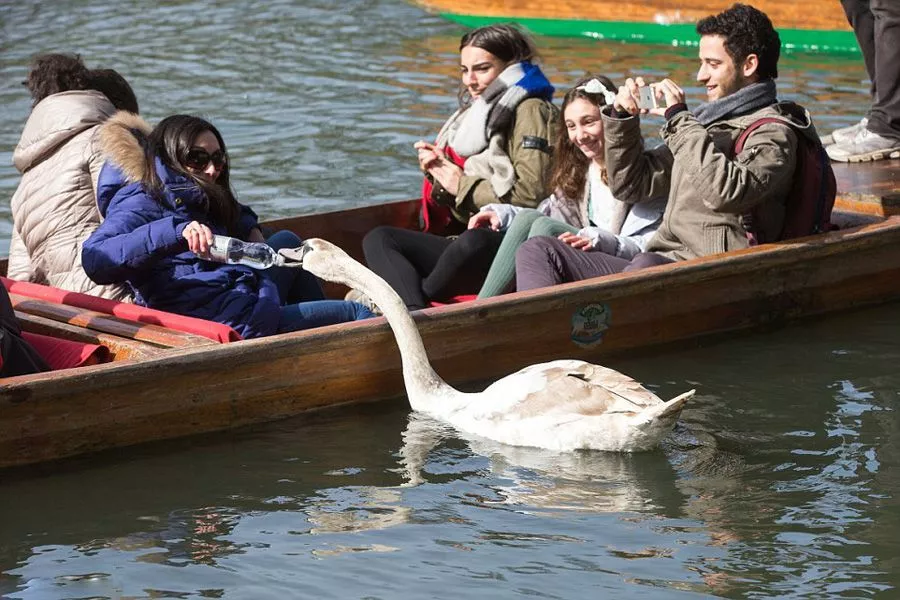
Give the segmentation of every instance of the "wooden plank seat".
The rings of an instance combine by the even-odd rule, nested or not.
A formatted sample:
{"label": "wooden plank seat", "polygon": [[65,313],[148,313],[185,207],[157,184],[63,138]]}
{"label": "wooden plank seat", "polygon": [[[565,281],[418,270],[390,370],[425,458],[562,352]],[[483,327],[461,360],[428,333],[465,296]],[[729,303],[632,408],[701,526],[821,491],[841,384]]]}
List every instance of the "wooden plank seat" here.
{"label": "wooden plank seat", "polygon": [[[81,318],[78,323],[86,318],[93,323],[114,328],[100,330],[132,339],[142,339],[135,336],[137,324],[149,325],[154,327],[185,334],[180,342],[170,335],[158,329],[147,328],[143,334],[153,337],[157,335],[162,342],[158,345],[168,346],[201,345],[197,340],[191,341],[194,337],[206,338],[214,342],[223,343],[240,340],[241,336],[232,328],[224,324],[152,309],[125,302],[121,302],[33,283],[14,280],[4,277],[0,277],[3,284],[11,295],[38,300],[52,304],[85,310],[95,313],[95,317]],[[78,317],[74,311],[70,311],[65,319],[61,313],[54,317],[48,308],[42,308],[33,304],[34,310],[19,310],[60,321]],[[111,325],[115,321],[131,322],[131,329]],[[94,318],[98,316],[114,317],[113,321]],[[129,331],[131,335],[121,335]]]}
{"label": "wooden plank seat", "polygon": [[10,299],[16,311],[46,318],[52,320],[148,343],[161,347],[170,348],[212,345],[214,341],[204,337],[171,329],[157,325],[142,323],[117,317],[112,315],[65,304],[60,304],[10,293]]}
{"label": "wooden plank seat", "polygon": [[16,311],[16,317],[22,331],[85,344],[94,344],[106,347],[108,354],[107,362],[133,359],[138,360],[155,356],[165,352],[164,348],[154,345],[87,328],[69,324],[43,317],[22,312]]}

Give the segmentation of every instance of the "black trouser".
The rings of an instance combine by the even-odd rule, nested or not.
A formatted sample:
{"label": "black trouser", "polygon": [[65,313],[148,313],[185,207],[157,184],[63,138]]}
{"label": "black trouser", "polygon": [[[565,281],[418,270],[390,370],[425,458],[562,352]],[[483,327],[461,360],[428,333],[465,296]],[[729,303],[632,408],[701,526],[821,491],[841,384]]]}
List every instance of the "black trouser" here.
{"label": "black trouser", "polygon": [[853,28],[863,55],[867,72],[872,82],[872,104],[868,114],[869,122],[867,127],[870,131],[889,138],[900,139],[900,2],[896,0],[840,0],[849,22]]}
{"label": "black trouser", "polygon": [[369,268],[385,279],[400,296],[411,311],[427,307],[430,300],[445,301],[457,295],[477,294],[485,278],[504,234],[483,228],[466,230],[457,238],[451,239],[424,232],[413,231],[383,225],[371,231],[363,240],[364,255]]}
{"label": "black trouser", "polygon": [[0,377],[6,377],[50,370],[49,367],[32,346],[21,337],[21,331],[7,292],[4,286],[0,282],[0,356],[2,356],[2,366],[0,366]]}

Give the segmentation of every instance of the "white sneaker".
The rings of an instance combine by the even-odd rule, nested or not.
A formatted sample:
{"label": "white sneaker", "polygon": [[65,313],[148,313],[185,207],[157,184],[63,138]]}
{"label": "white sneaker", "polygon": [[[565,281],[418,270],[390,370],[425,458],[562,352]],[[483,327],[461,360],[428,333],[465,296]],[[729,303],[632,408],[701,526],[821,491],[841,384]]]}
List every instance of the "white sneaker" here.
{"label": "white sneaker", "polygon": [[845,143],[836,143],[825,147],[826,151],[832,160],[842,162],[861,162],[900,158],[900,140],[887,138],[863,128],[855,138]]}
{"label": "white sneaker", "polygon": [[866,129],[868,122],[868,117],[863,117],[859,122],[853,125],[834,130],[830,135],[821,138],[822,145],[841,144],[852,141],[858,135],[860,131]]}

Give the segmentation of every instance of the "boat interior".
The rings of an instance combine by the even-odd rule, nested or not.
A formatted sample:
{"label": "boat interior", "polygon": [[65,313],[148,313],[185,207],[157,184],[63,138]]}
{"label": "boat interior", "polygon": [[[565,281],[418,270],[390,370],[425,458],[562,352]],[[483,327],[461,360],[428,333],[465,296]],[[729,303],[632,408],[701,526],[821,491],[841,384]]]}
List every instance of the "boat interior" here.
{"label": "boat interior", "polygon": [[[165,318],[158,318],[159,311],[144,311],[132,305],[112,308],[110,302],[97,309],[90,300],[79,302],[77,297],[85,296],[34,284],[24,284],[3,278],[23,332],[43,352],[42,337],[71,342],[72,346],[57,352],[50,363],[54,370],[118,361],[136,361],[161,355],[175,349],[183,350],[208,348],[212,345],[239,339],[228,327],[212,324],[212,330],[205,330],[203,320],[198,324],[169,323]],[[841,231],[881,221],[900,214],[900,159],[861,164],[834,164],[838,193],[832,219]],[[290,229],[303,238],[322,237],[340,246],[358,259],[362,257],[361,240],[368,231],[379,225],[391,225],[409,228],[417,228],[419,204],[416,199],[386,204],[270,221],[264,224],[269,230]],[[327,283],[325,292],[332,297],[342,297],[346,289]],[[6,262],[4,258],[0,263],[0,273],[6,273]]]}

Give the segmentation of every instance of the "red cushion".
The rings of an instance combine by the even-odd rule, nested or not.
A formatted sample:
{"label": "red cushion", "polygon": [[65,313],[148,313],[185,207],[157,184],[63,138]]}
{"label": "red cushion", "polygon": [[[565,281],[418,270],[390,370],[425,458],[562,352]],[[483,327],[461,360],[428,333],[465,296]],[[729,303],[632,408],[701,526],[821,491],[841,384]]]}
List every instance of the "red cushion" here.
{"label": "red cushion", "polygon": [[108,359],[108,349],[101,345],[84,343],[60,339],[28,332],[22,332],[22,337],[35,348],[52,370],[71,368],[104,362]]}
{"label": "red cushion", "polygon": [[445,305],[472,301],[478,298],[476,294],[468,294],[466,295],[459,295],[455,296],[444,302],[432,301],[428,304],[432,307],[436,307]]}
{"label": "red cushion", "polygon": [[14,280],[1,276],[0,279],[9,292],[20,295],[112,315],[123,319],[166,327],[171,329],[204,337],[222,343],[240,340],[241,336],[229,326],[216,322],[165,312],[128,303],[120,302],[34,283]]}

